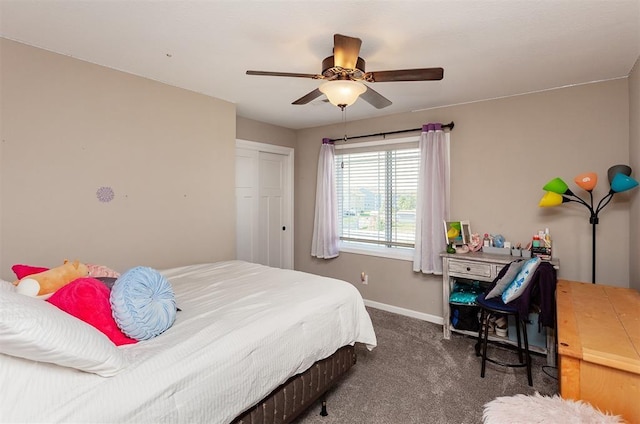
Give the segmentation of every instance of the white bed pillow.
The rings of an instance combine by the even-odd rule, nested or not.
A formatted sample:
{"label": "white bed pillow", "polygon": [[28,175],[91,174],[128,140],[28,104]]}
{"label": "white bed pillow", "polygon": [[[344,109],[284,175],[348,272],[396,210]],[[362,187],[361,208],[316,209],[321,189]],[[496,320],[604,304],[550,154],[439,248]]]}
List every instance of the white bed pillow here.
{"label": "white bed pillow", "polygon": [[106,336],[91,326],[59,309],[45,301],[6,290],[0,289],[0,353],[42,362],[52,363],[107,377],[115,375],[128,365],[128,361],[124,353],[118,349]]}
{"label": "white bed pillow", "polygon": [[0,291],[6,291],[15,292],[16,290],[16,285],[15,287],[12,283],[5,280],[0,279]]}

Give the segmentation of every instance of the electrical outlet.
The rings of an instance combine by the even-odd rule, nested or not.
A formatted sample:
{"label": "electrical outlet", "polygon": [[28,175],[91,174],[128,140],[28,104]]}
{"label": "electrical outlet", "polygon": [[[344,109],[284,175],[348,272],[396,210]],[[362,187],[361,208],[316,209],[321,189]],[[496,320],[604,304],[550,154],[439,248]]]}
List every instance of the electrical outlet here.
{"label": "electrical outlet", "polygon": [[362,284],[368,284],[368,275],[364,272],[362,272],[361,275],[361,280]]}

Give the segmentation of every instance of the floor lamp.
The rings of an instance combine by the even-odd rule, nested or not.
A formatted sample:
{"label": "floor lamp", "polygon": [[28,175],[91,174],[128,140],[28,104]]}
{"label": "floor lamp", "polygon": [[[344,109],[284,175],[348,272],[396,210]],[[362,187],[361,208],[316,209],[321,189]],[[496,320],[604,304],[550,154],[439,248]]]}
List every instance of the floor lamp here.
{"label": "floor lamp", "polygon": [[581,174],[574,178],[574,182],[581,188],[589,193],[589,202],[574,194],[563,180],[559,178],[555,178],[548,182],[543,188],[546,192],[539,203],[539,207],[551,207],[560,205],[569,202],[576,202],[586,207],[590,213],[590,217],[589,221],[592,226],[592,283],[595,284],[596,272],[596,227],[599,220],[598,215],[609,203],[615,194],[629,190],[638,186],[639,182],[630,177],[632,169],[626,165],[615,165],[608,169],[608,178],[610,186],[609,192],[594,206],[593,194],[592,192],[598,182],[597,174],[592,172]]}

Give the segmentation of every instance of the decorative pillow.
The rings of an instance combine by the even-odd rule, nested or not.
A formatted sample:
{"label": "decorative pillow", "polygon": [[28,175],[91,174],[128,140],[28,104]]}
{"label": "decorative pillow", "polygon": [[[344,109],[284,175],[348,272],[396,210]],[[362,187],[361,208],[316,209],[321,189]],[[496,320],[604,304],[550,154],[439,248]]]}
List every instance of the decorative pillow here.
{"label": "decorative pillow", "polygon": [[16,283],[18,292],[25,295],[33,296],[37,296],[43,299],[50,297],[55,291],[78,278],[85,277],[88,275],[88,268],[77,260],[72,262],[65,259],[63,265],[38,273],[30,275],[20,280]]}
{"label": "decorative pillow", "polygon": [[15,274],[18,280],[22,279],[27,276],[50,270],[49,268],[32,266],[21,264],[16,264],[12,266],[12,270]]}
{"label": "decorative pillow", "polygon": [[110,300],[115,321],[122,331],[129,337],[139,340],[146,340],[157,336],[172,326],[176,316],[176,302],[173,290],[168,280],[157,271],[151,268],[139,266],[131,269],[122,274],[116,281],[111,291]]}
{"label": "decorative pillow", "polygon": [[90,264],[86,264],[89,270],[89,276],[94,278],[101,277],[109,277],[118,278],[121,274],[116,271],[103,265]]}
{"label": "decorative pillow", "polygon": [[117,278],[113,277],[94,277],[95,279],[100,281],[101,282],[107,287],[109,291],[111,290]]}
{"label": "decorative pillow", "polygon": [[0,290],[0,353],[36,361],[56,364],[107,377],[115,375],[124,369],[129,364],[126,356],[106,336],[89,325],[69,315],[47,302],[6,290]]}
{"label": "decorative pillow", "polygon": [[118,327],[112,315],[112,311],[109,299],[110,295],[110,291],[102,282],[90,277],[86,277],[77,279],[56,291],[47,301],[71,315],[91,325],[103,333],[116,345],[120,345],[136,343],[137,340],[126,337]]}
{"label": "decorative pillow", "polygon": [[525,289],[531,281],[534,273],[541,261],[539,257],[535,257],[526,261],[513,281],[502,294],[502,299],[504,303],[508,303],[521,296]]}
{"label": "decorative pillow", "polygon": [[522,268],[524,264],[523,260],[512,261],[509,265],[508,263],[508,268],[504,275],[497,281],[494,287],[485,297],[485,299],[488,299],[496,297],[501,296],[505,289],[511,284],[519,272]]}

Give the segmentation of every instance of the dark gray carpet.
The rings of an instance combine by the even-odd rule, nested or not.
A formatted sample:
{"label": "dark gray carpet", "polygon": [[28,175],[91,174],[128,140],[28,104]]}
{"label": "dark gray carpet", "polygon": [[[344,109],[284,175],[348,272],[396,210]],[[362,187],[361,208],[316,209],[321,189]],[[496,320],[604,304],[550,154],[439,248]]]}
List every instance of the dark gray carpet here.
{"label": "dark gray carpet", "polygon": [[[525,368],[506,368],[487,363],[485,378],[480,378],[480,358],[475,355],[474,346],[476,340],[459,334],[452,334],[451,340],[443,340],[442,326],[368,307],[378,339],[378,345],[371,353],[362,345],[355,345],[359,361],[328,393],[327,399],[328,417],[319,416],[320,406],[315,404],[294,422],[300,424],[387,423],[399,424],[410,423],[422,424],[443,423],[482,423],[483,405],[497,397],[538,392],[544,395],[556,394],[558,390],[555,369],[546,367],[546,358],[541,355],[532,355],[533,387],[528,386]],[[493,355],[506,355],[505,359],[517,359],[517,354],[507,349],[496,349]]]}

